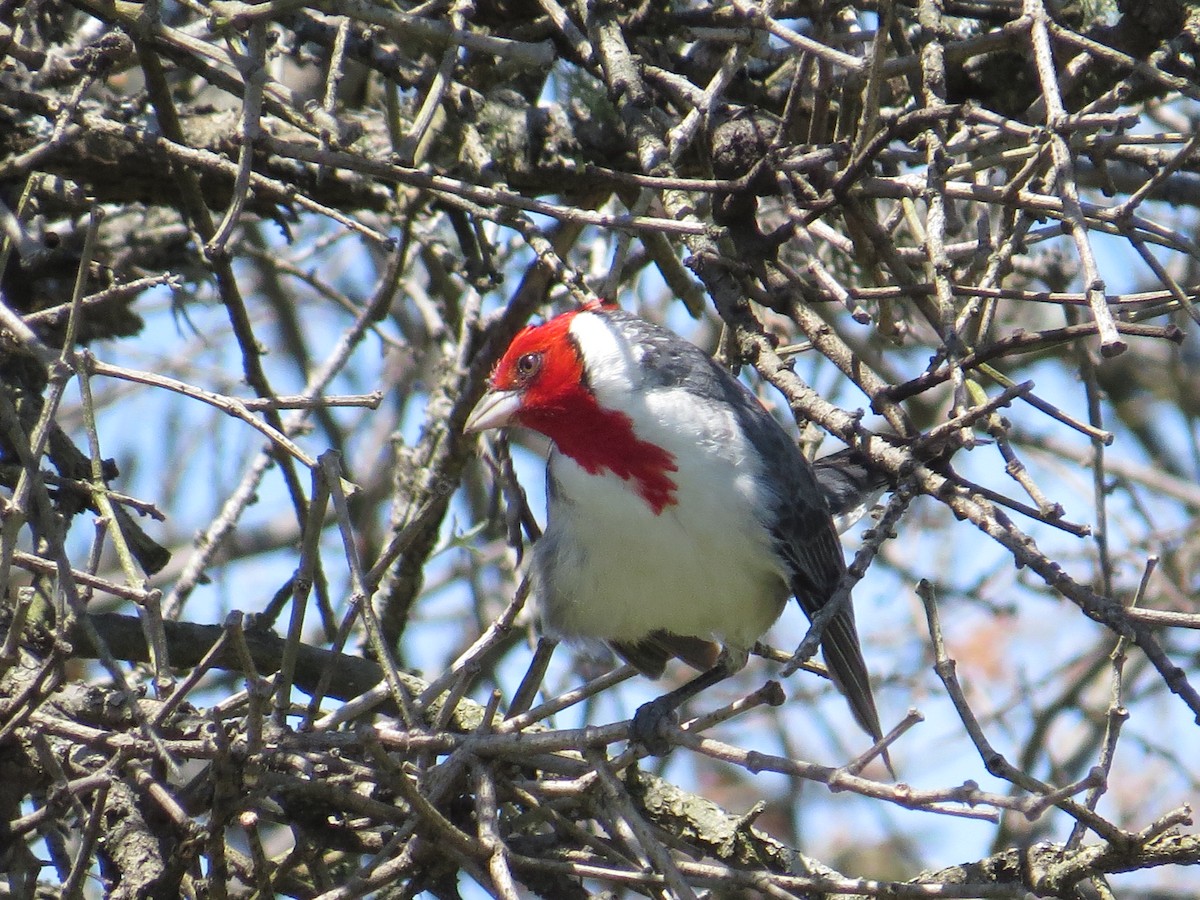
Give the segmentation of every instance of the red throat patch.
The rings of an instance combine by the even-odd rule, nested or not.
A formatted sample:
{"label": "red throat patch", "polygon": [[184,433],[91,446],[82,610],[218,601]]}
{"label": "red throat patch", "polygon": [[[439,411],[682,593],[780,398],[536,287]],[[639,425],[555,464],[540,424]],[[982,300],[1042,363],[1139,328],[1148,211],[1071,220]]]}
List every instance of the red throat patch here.
{"label": "red throat patch", "polygon": [[570,323],[581,310],[562,314],[541,325],[529,327],[517,335],[496,368],[492,378],[493,388],[520,392],[522,405],[515,418],[520,424],[546,435],[558,449],[593,476],[608,470],[624,480],[634,482],[638,493],[657,515],[675,503],[676,482],[667,474],[678,470],[673,454],[659,446],[636,437],[631,418],[621,411],[602,408],[585,380],[582,358],[569,333]]}

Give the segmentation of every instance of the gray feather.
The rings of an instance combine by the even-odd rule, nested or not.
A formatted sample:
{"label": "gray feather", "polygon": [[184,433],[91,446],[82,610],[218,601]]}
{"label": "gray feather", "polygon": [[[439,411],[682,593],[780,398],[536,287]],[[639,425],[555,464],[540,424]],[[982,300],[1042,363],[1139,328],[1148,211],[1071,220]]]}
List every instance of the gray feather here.
{"label": "gray feather", "polygon": [[813,461],[814,473],[834,520],[837,531],[842,534],[863,517],[880,499],[885,491],[892,486],[892,480],[887,474],[871,466],[861,452],[852,448],[846,448]]}
{"label": "gray feather", "polygon": [[[603,314],[612,326],[634,339],[642,350],[643,389],[681,388],[702,399],[730,405],[736,412],[739,425],[762,458],[769,461],[770,481],[767,493],[776,499],[771,508],[762,510],[762,519],[773,538],[776,549],[790,576],[790,586],[805,614],[811,619],[834,595],[846,568],[827,497],[855,498],[854,490],[844,490],[850,478],[827,478],[830,489],[823,488],[810,464],[780,424],[767,411],[749,389],[697,347],[666,330],[619,310],[606,309]],[[877,740],[882,733],[861,649],[852,608],[848,603],[826,627],[821,643],[822,652],[834,683],[843,691],[860,726]]]}

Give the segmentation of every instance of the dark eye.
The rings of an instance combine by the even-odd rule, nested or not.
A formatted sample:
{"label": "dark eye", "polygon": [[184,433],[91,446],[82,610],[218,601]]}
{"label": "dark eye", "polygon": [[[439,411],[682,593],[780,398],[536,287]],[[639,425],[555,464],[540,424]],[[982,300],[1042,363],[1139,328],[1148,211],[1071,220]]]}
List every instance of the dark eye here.
{"label": "dark eye", "polygon": [[516,362],[516,371],[518,378],[522,381],[527,381],[531,379],[539,372],[542,365],[543,358],[541,353],[531,352],[521,355]]}

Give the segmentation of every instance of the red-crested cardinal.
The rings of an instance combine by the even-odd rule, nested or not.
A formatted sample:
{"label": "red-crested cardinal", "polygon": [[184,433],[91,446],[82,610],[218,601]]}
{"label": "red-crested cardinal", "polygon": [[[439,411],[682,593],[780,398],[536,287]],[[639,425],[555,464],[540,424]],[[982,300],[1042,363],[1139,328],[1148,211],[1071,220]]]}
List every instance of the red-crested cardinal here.
{"label": "red-crested cardinal", "polygon": [[[540,432],[553,442],[547,469],[548,523],[532,552],[531,575],[545,630],[555,636],[578,641],[603,641],[647,676],[660,677],[669,658],[678,657],[701,671],[691,682],[641,707],[634,718],[634,736],[654,752],[666,752],[661,726],[685,700],[743,668],[753,645],[780,615],[789,596],[795,596],[810,619],[833,597],[846,568],[827,498],[851,491],[834,468],[824,490],[794,442],[750,391],[697,347],[662,328],[608,305],[591,304],[520,332],[492,372],[491,387],[467,420],[468,433],[517,424]],[[828,623],[820,644],[831,677],[846,697],[860,726],[878,741],[881,731],[851,608],[848,602]]]}

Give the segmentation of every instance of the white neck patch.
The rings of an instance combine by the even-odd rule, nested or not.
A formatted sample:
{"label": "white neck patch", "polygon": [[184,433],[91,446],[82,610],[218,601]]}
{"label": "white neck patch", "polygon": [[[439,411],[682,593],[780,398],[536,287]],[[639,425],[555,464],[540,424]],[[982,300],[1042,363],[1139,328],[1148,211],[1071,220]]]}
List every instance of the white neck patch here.
{"label": "white neck patch", "polygon": [[602,406],[619,408],[628,402],[630,391],[642,383],[641,362],[642,348],[630,341],[602,315],[584,311],[572,318],[569,331],[576,340],[583,359],[589,384]]}

